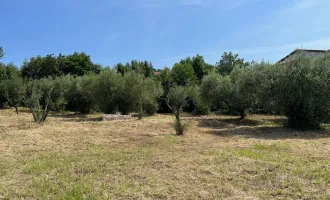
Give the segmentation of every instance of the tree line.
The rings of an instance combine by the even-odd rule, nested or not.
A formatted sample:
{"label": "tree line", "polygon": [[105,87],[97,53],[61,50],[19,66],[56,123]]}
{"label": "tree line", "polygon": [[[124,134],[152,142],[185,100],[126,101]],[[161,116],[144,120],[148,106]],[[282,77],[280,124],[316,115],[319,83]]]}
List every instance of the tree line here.
{"label": "tree line", "polygon": [[[0,107],[7,104],[16,108],[23,106],[30,108],[35,121],[41,122],[46,119],[50,111],[58,111],[65,110],[87,114],[93,111],[97,111],[109,114],[119,112],[125,114],[133,112],[138,113],[140,119],[144,116],[153,114],[157,112],[173,112],[176,118],[174,125],[178,134],[183,134],[185,128],[180,119],[180,115],[183,111],[195,114],[207,114],[214,111],[219,111],[224,114],[238,115],[243,120],[248,113],[261,113],[285,115],[288,119],[287,123],[289,127],[301,129],[320,128],[322,123],[328,123],[330,119],[330,67],[329,54],[316,57],[307,57],[302,54],[294,61],[284,64],[246,62],[236,54],[229,52],[223,54],[220,60],[214,65],[207,63],[201,55],[186,58],[175,64],[171,69],[155,70],[151,62],[133,60],[125,64],[119,63],[112,67],[106,67],[93,63],[88,55],[84,53],[75,53],[71,55],[51,55],[35,57],[25,61],[20,69],[12,64],[0,64]],[[0,59],[4,54],[1,48]]]}

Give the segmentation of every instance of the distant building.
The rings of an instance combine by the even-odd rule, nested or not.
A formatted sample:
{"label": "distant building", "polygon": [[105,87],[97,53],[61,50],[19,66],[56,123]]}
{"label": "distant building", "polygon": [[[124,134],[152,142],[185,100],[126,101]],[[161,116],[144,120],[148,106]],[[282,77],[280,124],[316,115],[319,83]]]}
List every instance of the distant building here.
{"label": "distant building", "polygon": [[289,62],[290,62],[296,59],[297,55],[299,55],[301,53],[305,55],[305,56],[312,57],[323,55],[330,50],[317,50],[301,49],[297,49],[282,59],[277,63],[282,64]]}
{"label": "distant building", "polygon": [[161,75],[161,71],[158,71],[154,72],[154,75],[158,76]]}

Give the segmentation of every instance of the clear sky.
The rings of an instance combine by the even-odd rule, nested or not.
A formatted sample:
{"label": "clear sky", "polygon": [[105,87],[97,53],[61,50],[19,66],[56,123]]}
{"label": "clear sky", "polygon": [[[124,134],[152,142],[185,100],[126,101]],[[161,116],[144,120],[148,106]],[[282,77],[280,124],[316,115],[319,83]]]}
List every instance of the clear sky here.
{"label": "clear sky", "polygon": [[254,60],[259,61],[263,58],[267,61],[275,62],[297,48],[324,49],[330,49],[330,0],[0,0],[0,45],[4,48],[6,55],[2,62],[8,63],[13,62],[19,67],[25,59],[33,56],[62,53],[69,54],[75,51],[88,53],[94,62],[111,66],[119,62],[125,62],[133,59],[153,61],[155,68],[171,67],[176,62],[185,57],[199,54],[203,55],[207,62],[214,64],[220,59],[224,51],[232,51],[238,53],[248,61]]}

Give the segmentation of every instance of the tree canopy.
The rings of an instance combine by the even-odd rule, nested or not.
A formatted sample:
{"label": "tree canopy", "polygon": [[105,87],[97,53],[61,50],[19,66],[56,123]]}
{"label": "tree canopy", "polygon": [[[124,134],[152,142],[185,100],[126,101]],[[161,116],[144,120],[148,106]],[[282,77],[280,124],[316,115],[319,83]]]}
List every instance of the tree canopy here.
{"label": "tree canopy", "polygon": [[40,79],[46,77],[55,77],[63,75],[67,75],[69,74],[75,76],[82,76],[91,73],[99,73],[101,70],[101,66],[92,62],[90,56],[84,53],[78,53],[76,52],[71,55],[65,56],[61,54],[55,56],[52,54],[43,57],[39,56],[30,58],[30,60],[26,60],[23,64],[21,71],[23,78],[34,79]]}
{"label": "tree canopy", "polygon": [[239,58],[239,55],[231,52],[224,52],[224,53],[221,58],[221,59],[217,64],[216,62],[216,67],[219,73],[223,75],[228,75],[232,72],[235,67],[238,67],[243,68],[249,65],[249,63],[244,61],[244,59],[243,58]]}

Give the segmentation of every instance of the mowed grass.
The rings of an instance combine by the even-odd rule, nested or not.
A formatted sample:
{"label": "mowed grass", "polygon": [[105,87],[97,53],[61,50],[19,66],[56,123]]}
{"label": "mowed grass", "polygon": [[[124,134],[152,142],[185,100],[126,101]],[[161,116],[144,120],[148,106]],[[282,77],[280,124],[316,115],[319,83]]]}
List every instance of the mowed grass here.
{"label": "mowed grass", "polygon": [[67,113],[51,114],[44,125],[33,124],[31,114],[22,111],[18,116],[10,109],[0,111],[0,199],[140,199],[330,199],[330,134],[327,130],[303,132],[282,128],[281,124],[283,120],[281,117],[252,115],[242,122],[233,117],[224,116],[182,117],[189,126],[187,134],[181,137],[175,136],[171,124],[174,118],[169,115],[158,115],[141,120],[133,119],[125,121],[116,121],[102,122],[99,115],[84,116]]}

